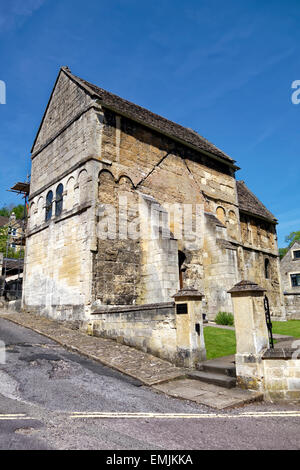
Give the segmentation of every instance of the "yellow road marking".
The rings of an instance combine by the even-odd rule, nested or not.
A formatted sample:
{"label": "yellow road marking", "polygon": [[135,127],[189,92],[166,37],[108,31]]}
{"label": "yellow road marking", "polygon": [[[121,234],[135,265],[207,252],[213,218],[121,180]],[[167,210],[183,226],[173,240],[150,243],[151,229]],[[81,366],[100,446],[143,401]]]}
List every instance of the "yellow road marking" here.
{"label": "yellow road marking", "polygon": [[300,411],[280,411],[276,412],[247,412],[233,415],[225,414],[212,414],[214,413],[206,414],[193,414],[163,413],[124,413],[102,412],[73,412],[70,417],[74,419],[79,418],[90,418],[94,419],[98,418],[115,419],[146,419],[150,418],[155,419],[195,419],[232,418],[247,418],[254,417],[258,418],[267,417],[300,417]]}
{"label": "yellow road marking", "polygon": [[0,414],[0,420],[30,420],[35,419],[30,417],[29,417],[24,414]]}

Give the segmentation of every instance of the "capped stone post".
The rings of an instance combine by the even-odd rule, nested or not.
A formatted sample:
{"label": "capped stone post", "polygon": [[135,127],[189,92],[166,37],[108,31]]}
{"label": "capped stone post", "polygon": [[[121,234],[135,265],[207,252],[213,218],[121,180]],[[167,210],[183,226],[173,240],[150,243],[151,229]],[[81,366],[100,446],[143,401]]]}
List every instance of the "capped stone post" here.
{"label": "capped stone post", "polygon": [[198,290],[188,287],[178,291],[173,297],[175,299],[176,319],[176,324],[177,334],[176,338],[177,348],[177,363],[181,366],[191,368],[195,368],[198,363],[206,360],[206,352],[203,329],[202,302],[203,295]]}
{"label": "capped stone post", "polygon": [[261,372],[261,357],[263,353],[269,346],[269,339],[264,310],[264,296],[265,290],[255,283],[251,281],[243,280],[228,291],[231,295],[233,304],[235,328],[236,340],[236,361],[237,383],[242,387],[256,390],[260,390],[263,386],[262,382],[263,376]]}

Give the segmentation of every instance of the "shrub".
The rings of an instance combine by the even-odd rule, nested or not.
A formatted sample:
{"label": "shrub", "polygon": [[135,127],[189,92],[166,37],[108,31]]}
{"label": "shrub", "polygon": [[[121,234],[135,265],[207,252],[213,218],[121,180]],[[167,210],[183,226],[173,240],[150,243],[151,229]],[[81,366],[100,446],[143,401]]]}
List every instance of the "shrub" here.
{"label": "shrub", "polygon": [[233,326],[234,324],[234,319],[233,314],[226,312],[218,312],[218,313],[215,319],[215,323],[219,325],[224,325]]}

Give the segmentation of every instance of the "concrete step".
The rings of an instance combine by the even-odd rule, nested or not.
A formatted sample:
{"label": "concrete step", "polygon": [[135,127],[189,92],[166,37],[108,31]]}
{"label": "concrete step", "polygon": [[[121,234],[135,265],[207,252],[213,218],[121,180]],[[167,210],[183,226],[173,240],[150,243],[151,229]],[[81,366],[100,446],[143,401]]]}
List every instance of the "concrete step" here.
{"label": "concrete step", "polygon": [[229,388],[234,388],[236,385],[236,378],[221,374],[211,372],[201,371],[191,371],[187,374],[188,378],[198,380],[207,383],[212,384],[226,388],[231,389]]}
{"label": "concrete step", "polygon": [[211,373],[219,374],[231,377],[236,377],[236,368],[234,364],[227,363],[223,361],[220,361],[215,360],[211,361],[207,361],[203,363],[202,364],[201,370]]}

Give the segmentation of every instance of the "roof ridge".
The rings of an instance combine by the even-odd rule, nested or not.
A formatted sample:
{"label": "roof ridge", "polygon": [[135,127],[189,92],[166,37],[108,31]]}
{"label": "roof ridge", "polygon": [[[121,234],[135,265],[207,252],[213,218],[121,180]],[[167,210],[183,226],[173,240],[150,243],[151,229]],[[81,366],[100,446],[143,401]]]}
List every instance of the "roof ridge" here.
{"label": "roof ridge", "polygon": [[[73,74],[67,66],[61,68],[69,77],[75,80],[86,89],[86,91],[94,96],[98,96],[103,101],[103,105],[111,106],[113,108],[115,107],[117,112],[127,115],[132,119],[154,128],[161,132],[166,133],[172,137],[178,138],[185,143],[192,145],[200,150],[207,152],[214,156],[234,165],[235,161],[224,152],[217,147],[202,136],[196,131],[168,119],[133,102],[119,96],[98,86],[91,83],[84,79]],[[141,115],[137,118],[134,114],[134,111]]]}

